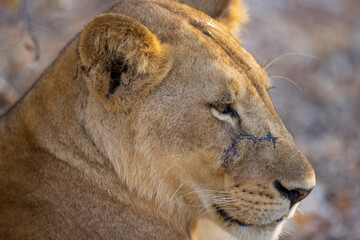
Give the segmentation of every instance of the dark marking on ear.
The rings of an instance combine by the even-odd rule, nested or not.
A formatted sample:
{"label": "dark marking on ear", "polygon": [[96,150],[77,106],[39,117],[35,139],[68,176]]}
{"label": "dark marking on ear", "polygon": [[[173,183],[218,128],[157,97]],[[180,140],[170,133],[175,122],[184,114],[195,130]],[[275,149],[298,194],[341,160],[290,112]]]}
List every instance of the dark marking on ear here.
{"label": "dark marking on ear", "polygon": [[76,69],[75,75],[73,79],[74,81],[78,79],[79,73],[79,68],[81,67],[77,66]]}
{"label": "dark marking on ear", "polygon": [[83,66],[84,72],[85,70],[88,78],[90,74],[90,72],[94,67],[96,63],[92,63],[89,67]]}
{"label": "dark marking on ear", "polygon": [[189,240],[190,238],[191,240],[191,235],[190,231],[189,226],[186,226],[186,234]]}
{"label": "dark marking on ear", "polygon": [[122,74],[127,72],[128,71],[128,67],[127,64],[125,64],[119,61],[116,61],[112,63],[110,69],[110,76],[109,89],[108,93],[110,94],[114,94],[115,93],[117,88],[120,86],[121,80],[121,76]]}
{"label": "dark marking on ear", "polygon": [[226,167],[229,165],[238,154],[238,150],[235,146],[241,141],[247,140],[252,141],[253,145],[252,146],[254,147],[256,143],[271,142],[272,142],[274,149],[276,146],[276,142],[278,138],[272,136],[271,132],[268,132],[266,136],[264,137],[257,137],[253,135],[249,134],[247,135],[239,134],[234,137],[230,146],[226,150],[224,154],[223,161],[223,166]]}
{"label": "dark marking on ear", "polygon": [[85,74],[86,72],[87,76],[90,70],[90,67],[88,68],[85,66],[81,64],[79,64],[76,69],[76,71],[75,75],[74,80],[77,80],[80,74],[81,76],[84,72]]}
{"label": "dark marking on ear", "polygon": [[[75,76],[73,80],[77,80],[79,75],[79,68],[80,70],[82,66],[83,65],[79,63],[76,68],[76,71]],[[80,58],[79,47],[77,44],[77,47],[75,51],[76,56],[79,61]]]}

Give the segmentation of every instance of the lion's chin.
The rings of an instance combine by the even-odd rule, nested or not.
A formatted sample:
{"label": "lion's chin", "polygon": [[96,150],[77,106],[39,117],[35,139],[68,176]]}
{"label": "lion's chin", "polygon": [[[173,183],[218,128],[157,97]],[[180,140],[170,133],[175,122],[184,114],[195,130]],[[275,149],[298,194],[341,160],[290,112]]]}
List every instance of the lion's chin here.
{"label": "lion's chin", "polygon": [[285,221],[285,217],[282,217],[272,222],[264,224],[250,224],[242,222],[232,217],[224,210],[218,206],[215,205],[214,208],[216,209],[217,221],[221,220],[218,222],[222,229],[228,233],[233,237],[230,239],[253,240],[273,240],[277,239],[281,231],[283,225]]}
{"label": "lion's chin", "polygon": [[232,240],[277,240],[282,228],[283,222],[276,224],[271,224],[260,226],[253,225],[244,227],[237,224],[229,224],[222,222],[213,222],[206,219],[202,219],[198,224],[199,228],[200,229],[198,233],[199,239],[208,239],[213,240],[217,239]]}
{"label": "lion's chin", "polygon": [[279,222],[281,223],[274,223],[260,226],[256,225],[245,227],[233,225],[231,226],[227,226],[225,229],[233,238],[235,240],[235,239],[240,240],[273,240],[278,239],[278,237],[281,231],[284,222]]}

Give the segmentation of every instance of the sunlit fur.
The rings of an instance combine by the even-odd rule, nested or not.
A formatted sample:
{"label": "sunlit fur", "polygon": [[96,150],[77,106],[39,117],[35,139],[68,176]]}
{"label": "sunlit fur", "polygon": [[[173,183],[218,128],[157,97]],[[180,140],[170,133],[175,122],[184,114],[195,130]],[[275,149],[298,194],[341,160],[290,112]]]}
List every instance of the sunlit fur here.
{"label": "sunlit fur", "polygon": [[231,32],[235,35],[237,35],[241,29],[244,24],[248,21],[247,9],[242,0],[225,0],[227,1],[221,0],[175,0],[178,2],[184,3],[194,8],[204,12],[210,16],[217,19],[228,27]]}
{"label": "sunlit fur", "polygon": [[[290,202],[274,186],[275,179],[288,189],[312,189],[315,183],[315,176],[311,166],[295,144],[275,110],[267,93],[269,81],[265,72],[232,34],[221,14],[222,23],[201,12],[179,3],[166,1],[124,0],[88,23],[80,34],[74,38],[29,92],[0,122],[0,239],[190,239],[192,231],[196,231],[197,221],[202,218],[209,219],[237,239],[276,239],[282,224],[289,215]],[[232,113],[223,113],[213,107],[231,104]],[[224,1],[224,8],[228,7],[235,1]]]}

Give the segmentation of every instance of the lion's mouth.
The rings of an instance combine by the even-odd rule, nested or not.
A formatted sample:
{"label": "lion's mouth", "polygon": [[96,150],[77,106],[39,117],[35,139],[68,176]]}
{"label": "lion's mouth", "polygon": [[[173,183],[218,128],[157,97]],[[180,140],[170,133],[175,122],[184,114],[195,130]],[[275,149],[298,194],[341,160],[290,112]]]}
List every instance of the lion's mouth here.
{"label": "lion's mouth", "polygon": [[[218,214],[223,218],[225,222],[230,223],[234,223],[242,227],[250,227],[255,225],[251,224],[250,224],[242,222],[236,219],[229,214],[223,209],[219,206],[217,205],[213,205],[213,206]],[[284,218],[284,216],[274,221],[273,223],[280,223]]]}
{"label": "lion's mouth", "polygon": [[240,221],[230,216],[225,210],[221,208],[217,205],[213,205],[216,210],[217,213],[223,218],[225,222],[230,223],[234,223],[239,225],[243,227],[249,227],[253,225],[249,224]]}

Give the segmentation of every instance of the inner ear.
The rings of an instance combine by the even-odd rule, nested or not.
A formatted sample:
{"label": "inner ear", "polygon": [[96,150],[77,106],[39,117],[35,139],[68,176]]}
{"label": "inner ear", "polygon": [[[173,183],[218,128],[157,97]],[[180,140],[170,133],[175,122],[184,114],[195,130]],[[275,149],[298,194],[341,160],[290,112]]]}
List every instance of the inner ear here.
{"label": "inner ear", "polygon": [[114,94],[121,83],[121,77],[125,75],[126,74],[128,70],[128,66],[125,62],[118,60],[114,61],[110,64],[110,74],[109,87],[108,94]]}

